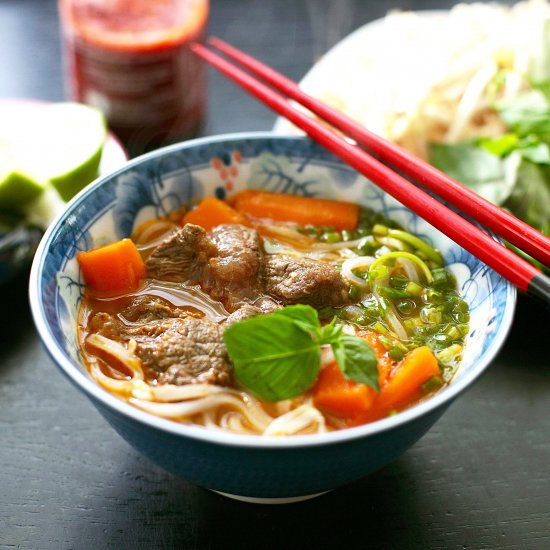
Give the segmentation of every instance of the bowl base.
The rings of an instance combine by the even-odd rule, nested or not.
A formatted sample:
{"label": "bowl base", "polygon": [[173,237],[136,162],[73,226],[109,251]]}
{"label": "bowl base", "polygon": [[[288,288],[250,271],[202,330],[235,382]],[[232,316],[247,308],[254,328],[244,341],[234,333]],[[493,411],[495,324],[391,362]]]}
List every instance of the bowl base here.
{"label": "bowl base", "polygon": [[291,497],[278,497],[274,498],[252,497],[221,492],[212,490],[214,492],[231,499],[256,504],[287,504],[299,502],[315,498],[327,493],[329,491],[314,494]]}

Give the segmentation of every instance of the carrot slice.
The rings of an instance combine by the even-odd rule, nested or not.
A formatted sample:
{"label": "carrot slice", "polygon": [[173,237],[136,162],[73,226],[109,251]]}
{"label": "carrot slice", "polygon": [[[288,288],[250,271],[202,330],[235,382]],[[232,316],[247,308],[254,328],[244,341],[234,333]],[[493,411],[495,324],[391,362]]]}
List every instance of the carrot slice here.
{"label": "carrot slice", "polygon": [[423,346],[415,349],[408,353],[401,364],[381,392],[375,404],[375,406],[388,412],[394,409],[400,409],[422,395],[421,385],[432,377],[441,375],[441,373],[437,359],[429,347]]}
{"label": "carrot slice", "polygon": [[236,195],[229,201],[235,209],[250,216],[257,218],[266,218],[276,221],[294,222],[302,226],[308,225],[333,227],[338,230],[353,229],[357,226],[359,213],[358,205],[346,202],[310,197],[295,196],[256,190],[245,190]]}
{"label": "carrot slice", "polygon": [[410,351],[394,373],[382,387],[381,391],[373,402],[371,408],[350,420],[349,425],[359,425],[386,417],[393,411],[400,410],[409,405],[422,396],[422,384],[434,376],[440,376],[441,372],[436,358],[430,348],[423,346]]}
{"label": "carrot slice", "polygon": [[202,227],[207,231],[220,224],[234,224],[251,225],[244,215],[233,208],[226,202],[213,197],[209,197],[202,200],[197,207],[187,212],[182,219],[182,224],[191,223]]}
{"label": "carrot slice", "polygon": [[77,258],[87,287],[95,293],[106,294],[120,294],[136,290],[139,285],[140,279],[146,275],[146,267],[134,243],[129,239],[125,239],[88,251],[78,253]]}
{"label": "carrot slice", "polygon": [[322,369],[313,390],[313,397],[316,407],[324,411],[339,417],[346,418],[352,417],[368,411],[371,407],[376,395],[376,391],[364,384],[361,384],[345,379],[340,369],[336,363],[331,363]]}

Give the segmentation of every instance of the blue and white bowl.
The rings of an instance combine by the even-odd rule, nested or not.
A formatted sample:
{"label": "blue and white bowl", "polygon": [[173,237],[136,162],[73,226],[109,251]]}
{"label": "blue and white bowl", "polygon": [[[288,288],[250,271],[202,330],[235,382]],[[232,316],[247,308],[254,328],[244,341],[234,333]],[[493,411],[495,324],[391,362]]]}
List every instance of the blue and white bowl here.
{"label": "blue and white bowl", "polygon": [[[72,200],[63,214],[52,224],[40,244],[33,263],[30,282],[30,298],[34,320],[43,343],[57,366],[93,404],[123,438],[159,465],[193,483],[232,496],[258,502],[289,502],[331,490],[360,478],[384,466],[416,442],[444,412],[450,404],[482,374],[502,346],[511,325],[516,299],[515,288],[486,266],[308,138],[276,136],[267,132],[210,137],[174,145],[137,158],[117,171],[93,183]],[[358,202],[395,220],[409,231],[422,236],[442,252],[471,309],[471,328],[461,366],[452,383],[430,399],[399,414],[370,424],[330,433],[279,438],[231,434],[172,422],[138,410],[97,385],[88,375],[78,351],[76,332],[77,312],[84,286],[75,257],[75,253],[128,236],[137,224],[212,194],[222,198],[244,188],[263,188],[279,192],[335,198]]]}

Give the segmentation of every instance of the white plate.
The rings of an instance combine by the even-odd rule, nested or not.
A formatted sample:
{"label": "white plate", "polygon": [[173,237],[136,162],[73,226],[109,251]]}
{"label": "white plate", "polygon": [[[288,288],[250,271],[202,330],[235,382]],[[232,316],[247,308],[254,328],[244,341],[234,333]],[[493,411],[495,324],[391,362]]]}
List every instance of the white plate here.
{"label": "white plate", "polygon": [[[386,32],[389,25],[399,24],[415,45],[415,50],[433,46],[433,36],[437,31],[438,25],[448,19],[448,12],[441,10],[428,10],[420,12],[395,13],[398,18],[403,18],[401,23],[392,14],[365,24],[344,38],[334,46],[310,69],[299,83],[303,90],[313,96],[323,100],[362,123],[361,115],[365,108],[367,96],[377,101],[391,93],[391,88],[402,85],[408,80],[415,80],[422,69],[422,64],[413,56],[413,52],[399,51],[393,39],[393,35]],[[276,133],[287,134],[300,134],[304,133],[282,117],[276,121],[273,129]],[[370,120],[367,126],[373,131],[377,132],[382,121]],[[403,68],[403,58],[410,58],[410,62]],[[410,18],[414,18],[414,25],[409,24]],[[393,69],[398,62],[400,71]],[[425,70],[433,70],[433,67],[425,67]]]}

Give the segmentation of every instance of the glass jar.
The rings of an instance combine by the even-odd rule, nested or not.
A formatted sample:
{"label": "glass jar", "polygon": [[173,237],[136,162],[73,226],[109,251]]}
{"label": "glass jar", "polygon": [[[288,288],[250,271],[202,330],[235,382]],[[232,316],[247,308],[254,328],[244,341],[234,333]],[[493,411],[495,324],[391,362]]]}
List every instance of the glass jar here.
{"label": "glass jar", "polygon": [[206,70],[203,62],[189,50],[189,44],[194,41],[202,41],[205,36],[209,9],[208,0],[59,0],[68,92],[70,99],[98,107],[105,113],[110,128],[123,143],[132,157],[160,146],[196,136],[202,127],[206,105]]}

